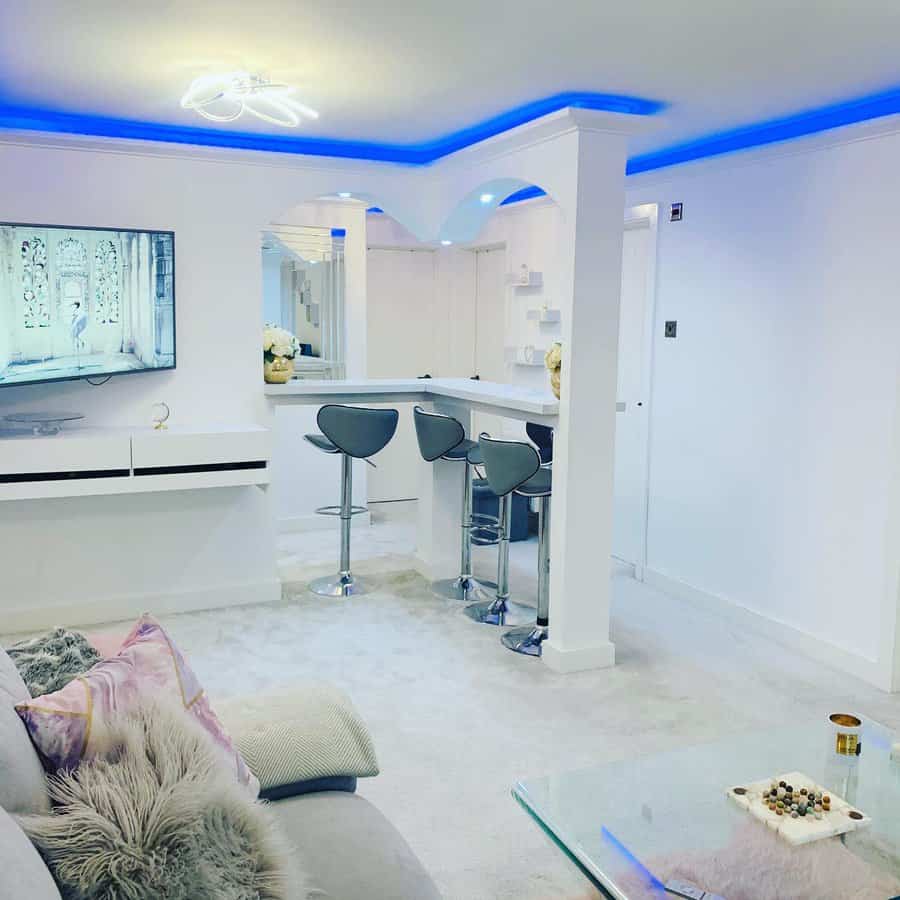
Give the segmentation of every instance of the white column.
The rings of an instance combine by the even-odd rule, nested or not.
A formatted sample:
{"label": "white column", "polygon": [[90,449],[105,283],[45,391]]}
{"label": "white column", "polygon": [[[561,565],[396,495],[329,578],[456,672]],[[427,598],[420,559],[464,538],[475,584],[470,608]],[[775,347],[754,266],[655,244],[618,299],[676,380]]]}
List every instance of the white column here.
{"label": "white column", "polygon": [[551,521],[551,590],[549,639],[543,647],[543,660],[553,671],[567,672],[613,665],[615,656],[609,633],[611,524],[619,304],[620,300],[626,146],[625,134],[579,129],[573,140],[571,196],[561,198],[563,224],[560,251],[563,361],[559,427],[554,440],[553,499]]}

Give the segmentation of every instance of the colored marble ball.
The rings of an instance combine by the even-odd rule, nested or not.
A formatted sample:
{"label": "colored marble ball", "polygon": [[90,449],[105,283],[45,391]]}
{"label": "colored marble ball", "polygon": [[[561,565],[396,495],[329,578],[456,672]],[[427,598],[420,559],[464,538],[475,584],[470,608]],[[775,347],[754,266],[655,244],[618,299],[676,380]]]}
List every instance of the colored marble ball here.
{"label": "colored marble ball", "polygon": [[812,819],[822,819],[824,814],[830,811],[831,798],[828,794],[803,787],[796,791],[793,786],[783,781],[777,782],[773,780],[768,789],[762,794],[762,802],[768,806],[769,810],[780,816],[787,815],[795,819],[808,816]]}

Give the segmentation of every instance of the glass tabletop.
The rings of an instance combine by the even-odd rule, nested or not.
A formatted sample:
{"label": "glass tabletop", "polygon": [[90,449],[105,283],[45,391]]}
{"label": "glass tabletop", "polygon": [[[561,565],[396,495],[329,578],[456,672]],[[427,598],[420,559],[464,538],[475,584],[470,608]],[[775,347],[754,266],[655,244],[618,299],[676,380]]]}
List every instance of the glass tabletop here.
{"label": "glass tabletop", "polygon": [[[828,722],[772,723],[756,732],[642,758],[631,758],[597,767],[516,783],[512,794],[596,885],[617,900],[644,900],[677,897],[664,887],[674,879],[691,883],[711,896],[734,900],[841,900],[848,897],[883,900],[900,897],[900,761],[891,760],[891,746],[897,739],[885,726],[863,719],[860,757],[842,757],[834,753],[834,733]],[[866,828],[800,845],[791,844],[727,796],[728,789],[789,773],[799,771],[872,819]]]}

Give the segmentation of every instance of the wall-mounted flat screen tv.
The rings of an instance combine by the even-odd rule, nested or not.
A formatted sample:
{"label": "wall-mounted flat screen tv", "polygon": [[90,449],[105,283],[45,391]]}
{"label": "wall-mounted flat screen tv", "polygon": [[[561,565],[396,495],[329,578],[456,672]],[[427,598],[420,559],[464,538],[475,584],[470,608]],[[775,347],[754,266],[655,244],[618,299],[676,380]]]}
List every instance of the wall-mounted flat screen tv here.
{"label": "wall-mounted flat screen tv", "polygon": [[0,387],[170,369],[176,366],[174,232],[0,223]]}

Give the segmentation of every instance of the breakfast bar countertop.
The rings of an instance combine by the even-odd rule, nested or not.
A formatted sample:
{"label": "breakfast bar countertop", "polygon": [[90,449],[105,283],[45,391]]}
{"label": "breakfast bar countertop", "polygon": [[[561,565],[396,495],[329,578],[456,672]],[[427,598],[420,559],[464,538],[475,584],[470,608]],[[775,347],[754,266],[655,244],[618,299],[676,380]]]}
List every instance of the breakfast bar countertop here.
{"label": "breakfast bar countertop", "polygon": [[272,402],[315,402],[328,399],[349,402],[396,400],[407,400],[444,398],[539,417],[557,417],[559,410],[559,402],[550,391],[540,391],[516,385],[462,378],[359,379],[327,380],[295,379],[284,385],[265,384],[265,395]]}

